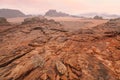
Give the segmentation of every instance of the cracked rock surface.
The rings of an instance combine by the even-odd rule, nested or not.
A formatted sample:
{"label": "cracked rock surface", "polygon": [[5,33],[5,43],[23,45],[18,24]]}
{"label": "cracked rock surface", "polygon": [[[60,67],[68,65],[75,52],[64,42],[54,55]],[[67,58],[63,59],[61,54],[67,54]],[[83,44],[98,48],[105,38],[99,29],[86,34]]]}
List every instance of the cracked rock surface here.
{"label": "cracked rock surface", "polygon": [[20,25],[16,25],[12,28],[7,29],[1,32],[0,33],[0,80],[120,80],[120,19],[117,19],[111,20],[104,24],[96,26],[91,29],[82,29],[74,32],[66,31],[59,23],[52,20],[33,18],[31,19],[27,19]]}

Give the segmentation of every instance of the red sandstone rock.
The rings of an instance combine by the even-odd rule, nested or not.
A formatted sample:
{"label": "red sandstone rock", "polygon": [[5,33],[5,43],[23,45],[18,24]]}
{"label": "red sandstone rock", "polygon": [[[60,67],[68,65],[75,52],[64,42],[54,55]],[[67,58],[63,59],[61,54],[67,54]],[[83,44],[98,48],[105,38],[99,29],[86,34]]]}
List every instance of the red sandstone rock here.
{"label": "red sandstone rock", "polygon": [[[0,38],[0,80],[119,80],[120,78],[120,70],[119,66],[120,66],[119,45],[120,40],[119,39],[119,24],[120,26],[118,18],[117,20],[112,20],[107,23],[95,27],[91,30],[82,30],[82,33],[78,31],[76,34],[76,32],[72,32],[66,31],[59,25],[53,21],[50,21],[50,23],[48,19],[45,23],[41,22],[29,24],[27,23],[23,25],[20,25],[2,32],[1,31]],[[115,29],[113,26],[116,25]],[[93,33],[90,32],[93,31]],[[111,30],[110,32],[108,31]]]}

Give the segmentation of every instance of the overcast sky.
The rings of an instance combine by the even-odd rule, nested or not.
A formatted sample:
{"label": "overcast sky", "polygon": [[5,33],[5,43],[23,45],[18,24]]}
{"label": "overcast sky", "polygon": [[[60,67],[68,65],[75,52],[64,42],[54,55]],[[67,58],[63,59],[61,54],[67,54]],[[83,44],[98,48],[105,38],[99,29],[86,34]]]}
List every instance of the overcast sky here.
{"label": "overcast sky", "polygon": [[52,9],[56,9],[56,10],[65,12],[71,14],[89,13],[90,12],[104,13],[115,14],[120,14],[120,0],[0,0],[0,8],[7,8],[14,9],[18,9],[27,14],[42,14],[46,12],[47,10]]}

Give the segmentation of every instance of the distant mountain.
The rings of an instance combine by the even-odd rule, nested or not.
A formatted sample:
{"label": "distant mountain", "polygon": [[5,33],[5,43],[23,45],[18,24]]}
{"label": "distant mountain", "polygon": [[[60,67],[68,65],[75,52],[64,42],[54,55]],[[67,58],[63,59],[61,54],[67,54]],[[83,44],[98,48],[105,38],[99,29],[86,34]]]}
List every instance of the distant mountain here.
{"label": "distant mountain", "polygon": [[100,19],[98,20],[104,19],[100,16],[94,16],[93,19]]}
{"label": "distant mountain", "polygon": [[117,18],[120,17],[120,15],[112,14],[100,13],[102,14],[98,13],[86,13],[84,14],[80,14],[79,16],[87,17],[91,17],[92,18],[97,15],[97,16],[101,16],[101,17],[109,19],[113,18]]}
{"label": "distant mountain", "polygon": [[10,18],[19,17],[25,17],[26,15],[25,14],[18,10],[8,9],[0,9],[0,17]]}
{"label": "distant mountain", "polygon": [[45,15],[45,16],[56,17],[64,17],[71,16],[69,14],[61,12],[57,12],[56,10],[50,10],[46,12]]}

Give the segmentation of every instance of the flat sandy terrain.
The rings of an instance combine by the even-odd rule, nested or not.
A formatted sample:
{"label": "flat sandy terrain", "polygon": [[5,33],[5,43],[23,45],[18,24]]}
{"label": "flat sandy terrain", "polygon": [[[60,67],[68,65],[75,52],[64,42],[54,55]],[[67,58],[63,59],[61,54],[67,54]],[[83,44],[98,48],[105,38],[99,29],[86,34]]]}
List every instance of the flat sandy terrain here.
{"label": "flat sandy terrain", "polygon": [[[88,19],[81,18],[67,17],[45,17],[48,19],[52,19],[56,21],[61,23],[64,27],[66,29],[73,30],[77,30],[81,28],[90,28],[96,26],[100,24],[106,23],[108,20],[102,20]],[[16,18],[11,18],[7,19],[9,22],[14,23],[19,23],[23,22],[26,17],[20,17]]]}
{"label": "flat sandy terrain", "polygon": [[45,17],[49,19],[54,19],[54,20],[59,22],[63,25],[65,29],[76,30],[80,29],[81,28],[92,28],[93,27],[107,22],[109,20],[102,20],[88,19],[80,18],[66,17]]}
{"label": "flat sandy terrain", "polygon": [[19,23],[23,22],[26,17],[18,17],[16,18],[10,18],[6,19],[9,21],[7,22],[15,23]]}

